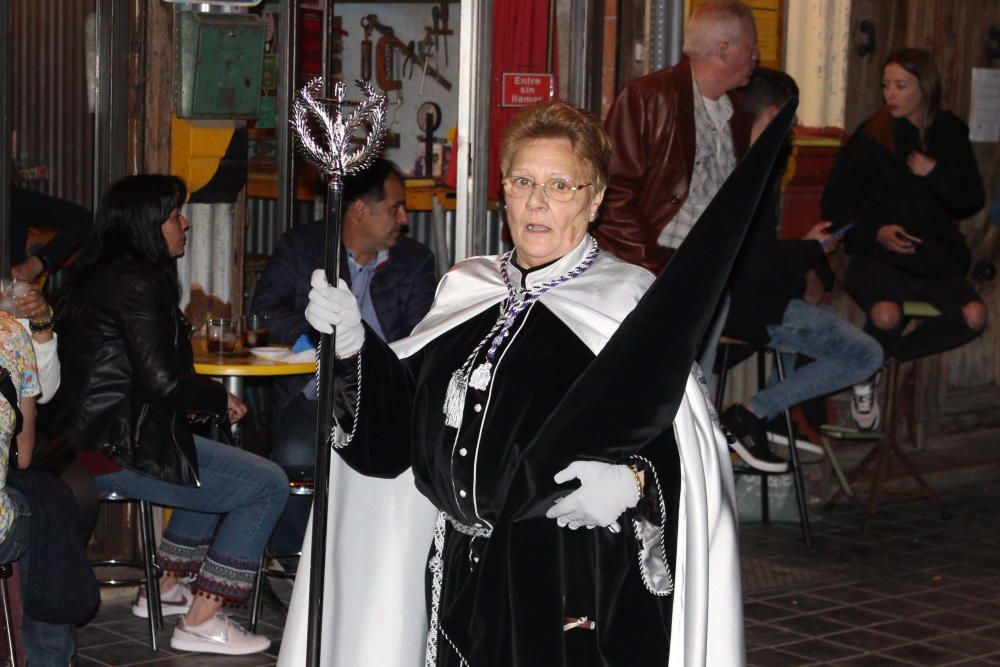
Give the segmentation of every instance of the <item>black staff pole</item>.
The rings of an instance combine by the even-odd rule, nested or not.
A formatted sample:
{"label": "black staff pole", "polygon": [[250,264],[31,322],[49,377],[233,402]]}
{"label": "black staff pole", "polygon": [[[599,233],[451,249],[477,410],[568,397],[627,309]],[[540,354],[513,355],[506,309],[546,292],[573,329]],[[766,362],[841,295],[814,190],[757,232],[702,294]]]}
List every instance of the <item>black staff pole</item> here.
{"label": "black staff pole", "polygon": [[[334,367],[336,356],[336,329],[330,334],[321,334],[318,364],[318,396],[311,557],[307,642],[307,666],[320,667],[323,598],[325,590],[326,551],[330,461],[331,455],[331,435],[333,427]],[[326,194],[325,219],[325,273],[329,285],[337,286],[339,277],[341,236],[340,232],[343,183],[341,176],[335,173],[330,176]]]}

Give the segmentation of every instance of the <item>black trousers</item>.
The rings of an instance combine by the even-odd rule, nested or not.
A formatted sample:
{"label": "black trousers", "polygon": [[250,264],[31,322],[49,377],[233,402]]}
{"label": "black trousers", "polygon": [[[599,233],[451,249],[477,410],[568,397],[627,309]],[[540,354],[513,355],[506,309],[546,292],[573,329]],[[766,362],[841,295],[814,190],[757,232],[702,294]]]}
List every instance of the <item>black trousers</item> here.
{"label": "black trousers", "polygon": [[[970,283],[961,275],[931,278],[912,274],[896,266],[858,255],[851,255],[845,277],[846,287],[854,299],[865,309],[867,317],[865,331],[879,341],[883,348],[886,359],[893,358],[904,361],[958,347],[977,337],[982,332],[968,327],[961,309],[969,303],[982,301]],[[885,301],[894,303],[902,308],[903,301],[922,301],[930,303],[941,312],[940,316],[927,319],[907,335],[902,335],[909,319],[902,316],[896,328],[884,329],[874,326],[869,313],[873,305]]]}

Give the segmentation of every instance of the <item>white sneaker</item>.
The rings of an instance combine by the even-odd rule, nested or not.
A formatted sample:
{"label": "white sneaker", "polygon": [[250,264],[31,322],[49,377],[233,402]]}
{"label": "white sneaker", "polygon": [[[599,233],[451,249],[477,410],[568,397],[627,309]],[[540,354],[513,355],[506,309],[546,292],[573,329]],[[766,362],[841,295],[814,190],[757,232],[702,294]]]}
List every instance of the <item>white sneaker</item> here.
{"label": "white sneaker", "polygon": [[[822,447],[802,438],[796,438],[795,441],[797,451],[823,456],[824,452]],[[788,436],[784,434],[768,431],[766,436],[771,444],[788,447]]]}
{"label": "white sneaker", "polygon": [[183,616],[179,619],[171,638],[170,644],[172,648],[185,651],[231,655],[244,655],[262,652],[270,646],[271,640],[264,636],[252,634],[240,626],[220,610],[210,619],[198,625],[188,625]]}
{"label": "white sneaker", "polygon": [[855,428],[859,431],[876,431],[881,427],[880,412],[876,390],[877,386],[877,375],[864,382],[854,385],[852,389],[851,416]]}
{"label": "white sneaker", "polygon": [[[162,616],[166,616],[186,614],[190,610],[194,597],[189,584],[181,581],[167,593],[160,596]],[[149,617],[146,592],[144,588],[140,588],[137,598],[132,607],[132,615],[145,619]]]}

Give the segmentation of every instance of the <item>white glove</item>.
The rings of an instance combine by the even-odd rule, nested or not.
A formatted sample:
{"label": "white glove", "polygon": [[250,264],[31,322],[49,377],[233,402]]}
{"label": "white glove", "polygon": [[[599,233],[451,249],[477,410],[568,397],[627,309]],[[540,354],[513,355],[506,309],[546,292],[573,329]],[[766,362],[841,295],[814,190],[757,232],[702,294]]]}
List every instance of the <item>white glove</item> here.
{"label": "white glove", "polygon": [[309,301],[305,313],[305,318],[313,328],[322,333],[331,334],[336,326],[336,356],[341,357],[351,356],[360,350],[364,341],[364,330],[361,316],[356,299],[344,280],[340,279],[335,289],[327,282],[324,270],[318,269],[313,272],[311,280],[312,288],[308,296]]}
{"label": "white glove", "polygon": [[626,510],[636,506],[640,498],[634,477],[628,466],[594,461],[574,461],[554,476],[554,482],[561,484],[573,479],[579,479],[582,486],[558,501],[545,513],[548,518],[555,518],[559,526],[576,530],[583,525],[590,529],[599,526],[607,527],[612,533],[619,533],[621,528],[616,519]]}

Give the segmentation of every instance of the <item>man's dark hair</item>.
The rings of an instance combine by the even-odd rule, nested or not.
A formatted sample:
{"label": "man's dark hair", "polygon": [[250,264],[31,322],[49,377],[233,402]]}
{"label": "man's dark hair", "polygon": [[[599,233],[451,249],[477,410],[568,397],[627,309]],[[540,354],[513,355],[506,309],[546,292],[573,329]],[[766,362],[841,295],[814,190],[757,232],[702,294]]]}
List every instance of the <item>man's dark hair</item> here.
{"label": "man's dark hair", "polygon": [[395,177],[399,179],[401,183],[405,182],[405,177],[399,168],[392,162],[383,158],[377,158],[371,167],[359,173],[346,176],[344,181],[343,207],[345,211],[355,200],[364,199],[371,210],[385,198],[385,183],[388,178]]}
{"label": "man's dark hair", "polygon": [[743,109],[756,115],[769,106],[780,108],[791,99],[799,97],[799,89],[794,79],[784,72],[766,67],[756,67],[753,73],[750,82],[743,90]]}

